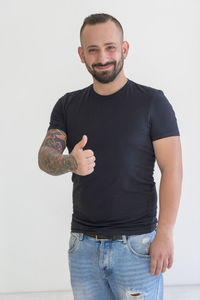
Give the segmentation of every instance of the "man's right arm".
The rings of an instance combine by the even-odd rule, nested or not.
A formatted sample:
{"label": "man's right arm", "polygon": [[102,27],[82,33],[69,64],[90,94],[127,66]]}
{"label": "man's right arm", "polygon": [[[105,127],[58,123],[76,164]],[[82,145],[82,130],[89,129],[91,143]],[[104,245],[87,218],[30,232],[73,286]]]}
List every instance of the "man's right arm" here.
{"label": "man's right arm", "polygon": [[71,171],[72,172],[74,171],[79,167],[75,158],[72,154],[64,155],[62,154],[64,151],[66,147],[66,143],[67,137],[66,133],[61,130],[57,129],[51,129],[47,131],[47,134],[40,148],[38,155],[38,164],[40,168],[40,169],[49,174],[55,176],[64,174]]}

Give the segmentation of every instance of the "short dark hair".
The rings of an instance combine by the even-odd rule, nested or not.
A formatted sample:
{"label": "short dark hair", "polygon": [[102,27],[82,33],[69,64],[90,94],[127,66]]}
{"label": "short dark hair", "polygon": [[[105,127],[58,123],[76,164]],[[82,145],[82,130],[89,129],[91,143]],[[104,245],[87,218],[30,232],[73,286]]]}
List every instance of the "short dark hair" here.
{"label": "short dark hair", "polygon": [[95,13],[97,14],[92,14],[85,18],[82,26],[80,30],[80,41],[81,39],[81,35],[83,30],[86,25],[93,25],[101,23],[106,23],[108,21],[113,21],[120,30],[122,35],[122,40],[123,42],[124,34],[122,26],[118,20],[112,16],[108,14],[104,13]]}

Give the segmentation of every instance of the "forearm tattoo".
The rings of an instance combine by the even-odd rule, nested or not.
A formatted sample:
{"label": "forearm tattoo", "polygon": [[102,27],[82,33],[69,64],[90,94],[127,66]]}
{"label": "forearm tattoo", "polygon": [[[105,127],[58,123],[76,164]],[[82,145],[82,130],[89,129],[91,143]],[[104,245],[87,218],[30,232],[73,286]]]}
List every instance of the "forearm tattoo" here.
{"label": "forearm tattoo", "polygon": [[72,154],[66,155],[62,155],[62,154],[66,147],[66,135],[63,131],[56,129],[51,129],[49,130],[48,130],[47,134],[42,144],[38,155],[38,159],[39,167],[43,170],[49,174],[54,175],[61,175],[66,173],[70,171],[74,171],[79,167],[75,158]]}

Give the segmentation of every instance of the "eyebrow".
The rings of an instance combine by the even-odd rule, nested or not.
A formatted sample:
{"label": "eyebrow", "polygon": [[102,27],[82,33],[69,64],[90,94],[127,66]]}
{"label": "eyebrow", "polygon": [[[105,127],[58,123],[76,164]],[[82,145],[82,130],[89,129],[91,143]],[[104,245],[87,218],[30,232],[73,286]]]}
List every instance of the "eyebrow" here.
{"label": "eyebrow", "polygon": [[[116,43],[112,42],[107,42],[109,43],[105,43],[104,46],[111,45],[112,44],[116,45]],[[93,47],[99,47],[96,45],[91,45],[87,46],[87,49]]]}

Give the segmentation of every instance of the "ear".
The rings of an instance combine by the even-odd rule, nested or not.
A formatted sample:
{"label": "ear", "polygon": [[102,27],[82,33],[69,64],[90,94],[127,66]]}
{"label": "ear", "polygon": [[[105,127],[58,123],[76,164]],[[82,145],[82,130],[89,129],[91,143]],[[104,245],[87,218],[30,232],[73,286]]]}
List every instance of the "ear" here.
{"label": "ear", "polygon": [[122,46],[122,50],[124,58],[125,60],[128,54],[129,48],[129,43],[127,41],[123,41]]}
{"label": "ear", "polygon": [[85,63],[84,55],[82,47],[79,46],[78,49],[78,53],[80,57],[82,63]]}

